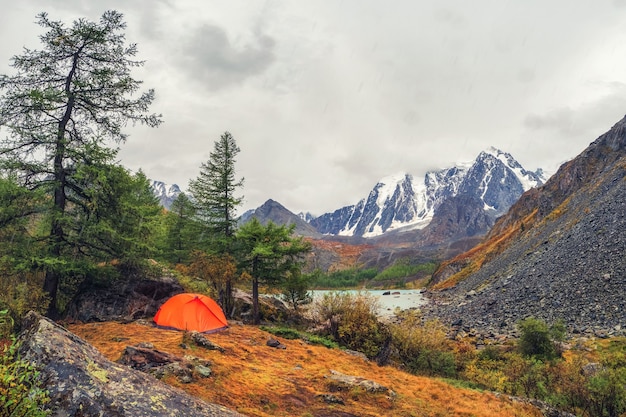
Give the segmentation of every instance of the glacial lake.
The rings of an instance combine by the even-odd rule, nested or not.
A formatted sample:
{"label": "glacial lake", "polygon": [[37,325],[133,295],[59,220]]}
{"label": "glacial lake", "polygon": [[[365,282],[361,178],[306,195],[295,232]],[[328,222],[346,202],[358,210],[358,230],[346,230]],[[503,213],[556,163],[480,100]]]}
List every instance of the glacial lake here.
{"label": "glacial lake", "polygon": [[[412,308],[417,308],[423,305],[427,304],[427,300],[419,290],[404,290],[400,289],[398,290],[314,290],[310,291],[314,300],[321,297],[325,294],[336,292],[337,293],[349,293],[356,294],[360,292],[365,292],[377,298],[379,305],[379,314],[382,316],[392,316],[396,307],[402,310]],[[390,291],[389,295],[382,294]]]}

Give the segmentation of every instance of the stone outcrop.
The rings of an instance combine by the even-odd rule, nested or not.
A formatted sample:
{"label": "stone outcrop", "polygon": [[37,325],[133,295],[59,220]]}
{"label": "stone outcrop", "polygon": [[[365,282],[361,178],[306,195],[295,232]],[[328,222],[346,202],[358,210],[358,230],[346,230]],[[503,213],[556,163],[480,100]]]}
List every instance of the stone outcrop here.
{"label": "stone outcrop", "polygon": [[24,319],[23,330],[19,336],[21,357],[34,365],[39,372],[45,388],[49,393],[51,400],[46,406],[52,412],[51,416],[101,416],[116,417],[129,416],[171,417],[183,415],[190,417],[240,416],[241,415],[224,407],[204,402],[165,384],[152,377],[108,360],[92,346],[55,323],[31,311]]}
{"label": "stone outcrop", "polygon": [[183,292],[183,288],[174,278],[166,277],[155,279],[123,279],[111,285],[99,288],[91,288],[81,292],[72,300],[67,309],[67,319],[84,322],[121,321],[130,321],[142,318],[152,318],[163,303],[172,296]]}
{"label": "stone outcrop", "polygon": [[150,346],[146,346],[141,344],[136,346],[127,346],[118,362],[137,370],[148,373],[154,376],[158,379],[161,379],[167,375],[173,375],[182,383],[186,384],[196,381],[201,378],[206,378],[210,376],[212,372],[210,367],[211,363],[192,356],[186,356],[183,358],[164,352],[159,351]]}
{"label": "stone outcrop", "polygon": [[366,379],[361,377],[343,374],[337,371],[331,370],[330,375],[326,376],[330,382],[331,390],[339,391],[344,390],[349,390],[357,387],[369,393],[381,393],[386,394],[391,397],[395,397],[397,395],[393,390],[374,381]]}
{"label": "stone outcrop", "polygon": [[[290,310],[284,302],[277,297],[265,295],[259,295],[259,305],[261,320],[263,322],[280,322],[284,323],[289,321],[293,316]],[[252,310],[253,302],[251,293],[246,292],[239,289],[233,289],[234,307],[234,314],[235,318],[239,319],[245,323],[252,322]]]}

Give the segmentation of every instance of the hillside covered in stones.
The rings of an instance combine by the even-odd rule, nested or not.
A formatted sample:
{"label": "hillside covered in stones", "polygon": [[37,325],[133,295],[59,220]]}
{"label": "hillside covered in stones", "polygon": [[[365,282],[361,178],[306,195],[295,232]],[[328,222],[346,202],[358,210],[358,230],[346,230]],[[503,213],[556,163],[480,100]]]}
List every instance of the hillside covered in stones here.
{"label": "hillside covered in stones", "polygon": [[467,329],[474,328],[498,334],[514,331],[516,322],[530,315],[552,322],[562,318],[571,333],[624,334],[622,327],[626,321],[626,302],[623,297],[626,286],[626,119],[625,117],[574,159],[564,164],[544,186],[526,192],[507,214],[501,217],[481,244],[441,266],[434,276],[431,294],[432,299],[429,314],[439,316],[446,322]]}

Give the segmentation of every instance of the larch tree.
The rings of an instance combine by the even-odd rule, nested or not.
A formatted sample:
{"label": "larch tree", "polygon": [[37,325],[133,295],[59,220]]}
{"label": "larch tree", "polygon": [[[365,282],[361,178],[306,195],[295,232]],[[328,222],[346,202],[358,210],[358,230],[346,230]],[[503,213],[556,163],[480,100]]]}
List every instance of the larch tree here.
{"label": "larch tree", "polygon": [[0,164],[3,169],[17,176],[21,184],[31,189],[45,189],[50,195],[46,220],[48,225],[46,252],[41,263],[45,271],[44,290],[49,294],[51,301],[48,313],[54,316],[57,312],[56,298],[60,280],[65,274],[62,259],[77,256],[76,237],[71,231],[73,219],[68,209],[78,207],[88,211],[91,204],[88,188],[79,173],[89,166],[101,166],[113,162],[117,150],[108,146],[120,144],[128,137],[121,131],[128,122],[139,122],[155,128],[161,123],[160,115],[147,113],[154,98],[154,91],[139,92],[142,83],[131,76],[132,69],[143,65],[143,61],[136,60],[137,49],[136,44],[126,44],[124,32],[126,26],[122,14],[116,11],[106,11],[97,23],[81,18],[67,28],[62,22],[50,20],[45,12],[38,16],[38,23],[46,32],[40,36],[42,50],[24,49],[22,54],[12,58],[11,65],[17,72],[13,75],[0,76],[0,126],[9,133],[0,142]]}
{"label": "larch tree", "polygon": [[200,175],[189,183],[189,190],[195,203],[200,221],[205,225],[210,238],[216,240],[220,248],[224,248],[224,242],[228,242],[235,233],[237,221],[236,210],[243,200],[243,196],[236,196],[237,189],[243,186],[243,178],[236,180],[235,167],[236,157],[240,151],[234,138],[229,132],[225,132],[214,144],[214,150],[210,153],[208,162],[201,164]]}
{"label": "larch tree", "polygon": [[251,276],[252,284],[253,308],[253,316],[254,324],[260,324],[259,295],[259,286],[263,284],[270,287],[280,286],[290,277],[299,276],[304,262],[304,257],[311,249],[311,244],[302,238],[292,236],[296,225],[284,226],[279,226],[270,221],[265,225],[261,224],[257,218],[253,217],[250,221],[242,225],[236,233],[237,258],[241,268]]}
{"label": "larch tree", "polygon": [[[197,210],[196,214],[206,233],[205,236],[209,243],[208,248],[210,252],[219,255],[228,254],[231,250],[237,223],[236,210],[243,200],[243,196],[237,196],[237,189],[243,186],[243,178],[236,179],[235,167],[236,157],[240,151],[234,138],[229,132],[225,132],[216,142],[207,162],[201,164],[200,175],[189,183],[189,190]],[[228,315],[232,304],[232,293],[233,279],[227,279],[224,283],[225,287],[221,305]]]}

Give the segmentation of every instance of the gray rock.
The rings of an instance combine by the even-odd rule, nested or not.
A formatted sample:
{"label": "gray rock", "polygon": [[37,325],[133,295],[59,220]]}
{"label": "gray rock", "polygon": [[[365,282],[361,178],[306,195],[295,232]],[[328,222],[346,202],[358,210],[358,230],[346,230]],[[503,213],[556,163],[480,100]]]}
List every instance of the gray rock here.
{"label": "gray rock", "polygon": [[152,377],[134,370],[126,366],[109,361],[91,345],[53,322],[31,311],[25,318],[22,331],[19,336],[21,357],[32,364],[40,373],[40,380],[44,382],[44,389],[48,390],[51,400],[46,406],[54,417],[68,416],[155,417],[173,417],[183,415],[190,417],[213,417],[242,416],[237,413],[224,407],[202,401],[163,383]]}
{"label": "gray rock", "polygon": [[267,340],[266,345],[270,347],[281,349],[286,349],[286,346],[276,339],[271,338]]}
{"label": "gray rock", "polygon": [[317,397],[321,399],[326,403],[329,404],[334,404],[345,405],[344,400],[336,395],[332,394],[319,394]]}
{"label": "gray rock", "polygon": [[194,368],[195,372],[196,372],[201,376],[204,378],[207,378],[211,376],[212,372],[211,368],[207,367],[209,366],[200,365],[196,365]]}
{"label": "gray rock", "polygon": [[357,387],[364,389],[367,393],[384,393],[392,397],[396,397],[396,393],[387,387],[375,382],[361,377],[348,375],[332,370],[331,369],[330,375],[326,376],[331,382],[334,387],[338,389],[349,389]]}
{"label": "gray rock", "polygon": [[143,318],[150,319],[155,315],[159,307],[173,295],[183,292],[183,287],[174,279],[167,276],[155,279],[124,279],[108,287],[95,289],[91,288],[78,294],[70,303],[67,308],[67,318],[84,322],[119,321],[131,321]]}
{"label": "gray rock", "polygon": [[216,350],[221,352],[225,352],[225,349],[209,340],[205,334],[195,331],[190,332],[190,338],[192,342],[198,346],[202,347],[209,350]]}

